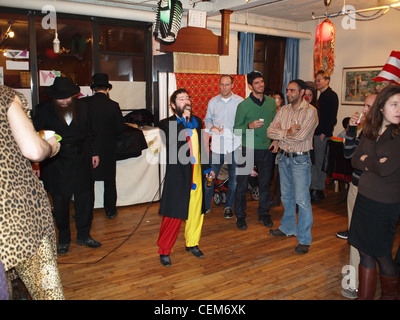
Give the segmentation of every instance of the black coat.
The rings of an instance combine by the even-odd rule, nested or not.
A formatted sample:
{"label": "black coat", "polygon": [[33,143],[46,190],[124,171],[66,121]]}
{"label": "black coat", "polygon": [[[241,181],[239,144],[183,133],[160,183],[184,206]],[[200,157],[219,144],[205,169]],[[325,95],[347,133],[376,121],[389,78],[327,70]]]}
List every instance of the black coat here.
{"label": "black coat", "polygon": [[[167,148],[167,162],[166,173],[160,205],[159,214],[163,216],[187,220],[188,214],[190,196],[192,179],[192,165],[189,160],[185,163],[181,163],[178,156],[179,152],[184,152],[186,159],[190,159],[190,150],[187,140],[181,139],[182,133],[180,132],[186,129],[182,123],[177,124],[177,119],[175,115],[160,122],[160,127],[163,140]],[[202,127],[202,121],[199,117],[195,117],[199,125],[195,129],[198,135],[201,155],[205,154],[203,139],[201,131]],[[202,173],[211,167],[208,163],[208,159],[205,159],[207,163],[202,164]],[[203,185],[203,197],[202,214],[205,210],[204,199],[204,179],[202,179]],[[181,133],[180,139],[178,141],[178,135]]]}
{"label": "black coat", "polygon": [[77,192],[89,192],[93,187],[93,182],[91,175],[92,162],[91,157],[97,154],[94,141],[91,135],[87,104],[80,100],[76,99],[77,107],[77,118],[68,125],[60,118],[53,106],[50,99],[36,106],[33,121],[36,130],[53,130],[62,137],[60,150],[58,154],[52,158],[47,159],[40,164],[42,178],[47,191],[55,194],[66,195],[71,195]]}
{"label": "black coat", "polygon": [[95,95],[81,99],[88,104],[92,127],[93,135],[95,139],[100,160],[97,168],[93,169],[93,179],[99,181],[115,177],[116,171],[116,156],[117,148],[116,137],[125,130],[126,126],[118,103],[112,100],[105,93],[96,93]]}

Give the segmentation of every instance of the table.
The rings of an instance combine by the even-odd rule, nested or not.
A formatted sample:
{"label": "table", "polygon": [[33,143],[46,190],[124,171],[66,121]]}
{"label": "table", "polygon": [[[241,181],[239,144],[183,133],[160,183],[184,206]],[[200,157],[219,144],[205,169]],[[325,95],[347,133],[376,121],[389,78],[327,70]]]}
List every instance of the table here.
{"label": "table", "polygon": [[[142,156],[117,161],[116,174],[117,196],[117,206],[124,206],[160,200],[159,188],[160,178],[160,167],[159,162],[162,147],[160,129],[148,126],[139,129],[142,130],[148,146],[148,148],[142,151]],[[103,195],[104,189],[102,181],[95,181],[95,201],[94,208],[103,208]]]}

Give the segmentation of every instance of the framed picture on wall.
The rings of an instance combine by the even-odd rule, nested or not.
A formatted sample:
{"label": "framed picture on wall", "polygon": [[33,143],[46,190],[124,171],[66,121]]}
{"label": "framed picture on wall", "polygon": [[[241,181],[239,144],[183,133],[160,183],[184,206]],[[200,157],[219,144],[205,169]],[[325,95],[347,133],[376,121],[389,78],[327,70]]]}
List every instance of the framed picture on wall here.
{"label": "framed picture on wall", "polygon": [[383,66],[378,66],[374,67],[365,67],[347,68],[343,68],[342,81],[342,85],[341,104],[348,105],[363,105],[366,97],[375,91],[374,87],[374,83],[371,79],[375,78],[379,73],[382,70]]}

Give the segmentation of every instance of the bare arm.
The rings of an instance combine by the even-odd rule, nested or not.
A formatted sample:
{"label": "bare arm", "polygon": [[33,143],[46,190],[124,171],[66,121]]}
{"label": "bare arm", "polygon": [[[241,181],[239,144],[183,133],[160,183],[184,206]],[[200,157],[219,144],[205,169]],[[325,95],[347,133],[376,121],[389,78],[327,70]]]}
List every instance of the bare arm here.
{"label": "bare arm", "polygon": [[51,138],[47,142],[40,137],[35,130],[31,121],[23,110],[21,100],[16,96],[14,101],[11,104],[8,110],[7,114],[12,134],[18,145],[23,155],[30,160],[36,162],[42,161],[50,156],[54,156],[59,150],[60,146],[59,142],[57,142],[55,137]]}

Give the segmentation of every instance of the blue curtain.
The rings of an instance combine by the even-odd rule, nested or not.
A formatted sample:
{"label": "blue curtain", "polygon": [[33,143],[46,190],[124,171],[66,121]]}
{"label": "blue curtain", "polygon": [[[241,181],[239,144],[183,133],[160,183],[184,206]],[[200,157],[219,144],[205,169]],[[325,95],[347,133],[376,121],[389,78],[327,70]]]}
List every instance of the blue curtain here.
{"label": "blue curtain", "polygon": [[299,39],[287,38],[286,44],[286,48],[284,65],[283,80],[282,91],[285,95],[287,85],[289,82],[298,78],[299,70]]}
{"label": "blue curtain", "polygon": [[254,50],[255,34],[253,33],[248,33],[240,32],[240,37],[239,60],[239,74],[244,75],[248,74],[249,72],[253,71],[254,57]]}

